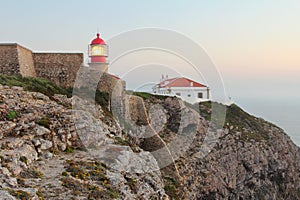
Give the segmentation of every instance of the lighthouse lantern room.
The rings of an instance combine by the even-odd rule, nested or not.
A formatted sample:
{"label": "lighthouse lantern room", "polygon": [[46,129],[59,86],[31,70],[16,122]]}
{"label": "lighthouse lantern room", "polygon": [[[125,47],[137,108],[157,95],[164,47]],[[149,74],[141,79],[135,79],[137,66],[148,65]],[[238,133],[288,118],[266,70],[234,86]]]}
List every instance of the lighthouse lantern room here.
{"label": "lighthouse lantern room", "polygon": [[89,66],[102,71],[107,72],[108,66],[107,58],[108,56],[108,47],[103,39],[101,38],[99,33],[97,33],[97,37],[94,39],[92,41],[89,46],[88,50],[89,62]]}

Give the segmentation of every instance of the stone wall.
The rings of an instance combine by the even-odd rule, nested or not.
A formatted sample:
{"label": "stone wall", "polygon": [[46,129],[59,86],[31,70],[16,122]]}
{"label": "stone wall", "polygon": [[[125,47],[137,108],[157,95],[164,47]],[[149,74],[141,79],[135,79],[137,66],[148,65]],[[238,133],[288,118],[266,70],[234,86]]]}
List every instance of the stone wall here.
{"label": "stone wall", "polygon": [[0,44],[0,72],[1,74],[14,75],[20,75],[20,70],[19,65],[17,45],[16,43],[12,44]]}
{"label": "stone wall", "polygon": [[28,77],[28,76],[32,77],[36,77],[36,74],[34,66],[33,55],[32,51],[19,45],[17,45],[18,57],[19,64],[20,68],[20,74],[23,76]]}
{"label": "stone wall", "polygon": [[125,82],[117,77],[104,72],[104,74],[102,68],[104,65],[106,70],[108,64],[104,64],[99,67],[100,64],[92,65],[89,67],[82,67],[79,73],[79,70],[83,63],[84,59],[84,55],[81,53],[34,53],[30,50],[15,43],[11,44],[0,44],[0,73],[10,75],[20,75],[26,77],[30,76],[33,77],[39,77],[44,78],[53,82],[59,86],[67,88],[72,87],[73,88],[77,77],[77,82],[75,86],[79,88],[84,87],[91,89],[103,91],[109,93],[111,101],[110,104],[111,111],[119,118],[125,118]]}
{"label": "stone wall", "polygon": [[34,53],[33,58],[37,77],[41,77],[52,81],[58,85],[64,87],[68,88],[69,87],[73,87],[76,78],[77,72],[84,60],[84,57],[82,53]]}

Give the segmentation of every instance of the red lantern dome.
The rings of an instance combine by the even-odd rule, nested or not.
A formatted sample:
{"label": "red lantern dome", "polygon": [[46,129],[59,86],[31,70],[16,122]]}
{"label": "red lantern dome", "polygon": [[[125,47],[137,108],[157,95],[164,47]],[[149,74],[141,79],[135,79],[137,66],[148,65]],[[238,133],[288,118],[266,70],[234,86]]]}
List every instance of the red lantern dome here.
{"label": "red lantern dome", "polygon": [[94,39],[91,43],[91,45],[95,45],[100,44],[105,45],[105,43],[103,39],[99,37],[101,36],[99,35],[101,34],[97,33],[97,38]]}
{"label": "red lantern dome", "polygon": [[100,39],[100,35],[101,34],[97,33],[97,38],[93,39],[90,45],[89,46],[89,52],[90,62],[93,63],[105,63],[107,62],[106,58],[108,57],[108,48],[105,42],[101,37]]}

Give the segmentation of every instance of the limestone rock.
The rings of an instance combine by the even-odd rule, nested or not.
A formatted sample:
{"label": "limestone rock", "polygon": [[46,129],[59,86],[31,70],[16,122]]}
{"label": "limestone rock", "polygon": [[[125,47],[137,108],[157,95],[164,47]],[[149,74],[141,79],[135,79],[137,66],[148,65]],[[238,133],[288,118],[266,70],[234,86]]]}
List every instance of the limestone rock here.
{"label": "limestone rock", "polygon": [[41,150],[45,150],[49,149],[53,146],[52,142],[47,140],[41,139],[40,140],[41,146]]}
{"label": "limestone rock", "polygon": [[16,126],[17,124],[13,122],[8,121],[6,122],[0,121],[0,139],[2,139],[5,134],[8,134],[12,133],[12,132]]}
{"label": "limestone rock", "polygon": [[9,192],[5,190],[0,190],[0,196],[2,200],[16,200],[16,198],[9,194]]}
{"label": "limestone rock", "polygon": [[38,136],[42,136],[46,134],[50,134],[52,132],[50,130],[42,126],[37,125],[35,129],[34,130]]}
{"label": "limestone rock", "polygon": [[[90,106],[87,101],[78,97],[69,98],[58,95],[51,99],[45,95],[39,93],[25,91],[20,88],[12,88],[0,85],[0,148],[0,188],[18,189],[28,193],[31,199],[38,199],[37,194],[43,194],[48,199],[87,199],[90,192],[84,193],[78,192],[78,188],[84,189],[91,182],[101,191],[101,187],[114,188],[119,199],[300,199],[299,193],[300,189],[300,150],[282,130],[274,125],[241,111],[237,106],[228,107],[229,116],[224,127],[216,129],[205,114],[211,113],[211,108],[202,106],[200,114],[192,107],[185,106],[183,102],[173,97],[143,99],[139,97],[131,98],[130,103],[132,113],[126,110],[125,116],[131,119],[131,124],[121,124],[99,106]],[[95,165],[83,166],[90,170],[95,169],[101,179],[100,183],[86,179],[87,173],[80,173],[83,168],[76,168],[76,164],[71,165],[75,168],[66,173],[66,164],[76,161],[87,164],[95,161],[100,162]],[[155,151],[162,148],[170,151],[167,157],[161,157],[172,161],[172,166],[159,169],[162,160],[156,157]],[[86,108],[84,112],[71,110],[70,103],[75,99],[83,103]],[[13,121],[8,121],[1,114],[8,110],[15,110],[18,115]],[[3,189],[0,192],[0,199],[16,199]],[[72,184],[62,186],[61,178],[69,178]],[[45,127],[38,124],[41,118],[45,119]],[[173,140],[180,135],[186,137],[181,140]],[[126,129],[125,125],[137,127],[131,130]],[[71,177],[72,172],[78,172],[78,177]],[[206,137],[210,129],[213,137]],[[146,138],[155,135],[157,140]],[[177,145],[172,147],[172,141]]]}

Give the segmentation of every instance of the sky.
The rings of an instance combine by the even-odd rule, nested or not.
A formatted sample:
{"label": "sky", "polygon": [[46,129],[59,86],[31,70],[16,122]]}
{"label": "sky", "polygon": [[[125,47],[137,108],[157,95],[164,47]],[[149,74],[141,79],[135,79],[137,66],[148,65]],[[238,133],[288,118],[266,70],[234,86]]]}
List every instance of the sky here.
{"label": "sky", "polygon": [[30,0],[23,1],[9,0],[0,0],[1,6],[0,19],[1,17],[0,42],[16,42],[35,51],[57,51],[86,52],[88,44],[99,29],[104,39],[109,39],[120,33],[134,29],[146,27],[156,27],[175,31],[185,35],[203,47],[217,67],[223,79],[227,95],[248,111],[276,122],[281,123],[280,118],[274,112],[262,111],[257,105],[270,105],[268,101],[278,102],[268,110],[289,105],[290,109],[283,109],[296,115],[300,107],[300,96],[299,92],[300,84],[300,28],[299,24],[300,18],[300,0],[254,0],[248,1],[226,0],[166,0],[162,1],[154,0],[149,1],[133,0],[109,0],[105,1],[99,0],[54,0],[50,1]]}

